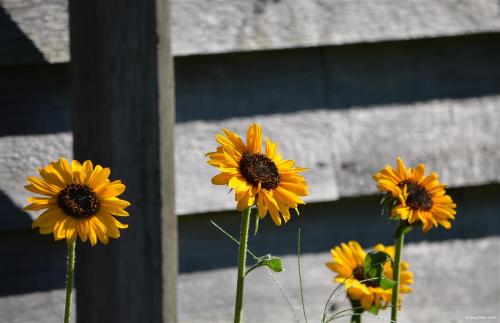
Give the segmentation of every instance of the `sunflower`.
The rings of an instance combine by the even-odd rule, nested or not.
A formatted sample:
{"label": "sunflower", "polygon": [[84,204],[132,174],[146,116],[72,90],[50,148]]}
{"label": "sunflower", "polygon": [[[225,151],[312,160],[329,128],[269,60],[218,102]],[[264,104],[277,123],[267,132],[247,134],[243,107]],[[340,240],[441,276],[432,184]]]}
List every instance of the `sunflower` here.
{"label": "sunflower", "polygon": [[43,195],[45,197],[31,197],[27,200],[31,203],[24,209],[32,211],[45,210],[32,224],[33,229],[38,227],[41,234],[53,234],[55,240],[66,239],[68,244],[72,244],[79,235],[83,243],[88,239],[93,246],[97,243],[97,238],[102,244],[107,244],[110,238],[117,238],[121,235],[119,229],[128,228],[127,224],[120,223],[114,216],[129,216],[124,209],[131,204],[116,197],[124,192],[126,186],[118,180],[111,182],[108,178],[110,174],[110,168],[104,168],[99,165],[93,166],[92,162],[88,160],[81,164],[74,159],[70,165],[66,159],[62,158],[38,170],[41,178],[28,176],[27,180],[30,184],[24,187],[34,193]]}
{"label": "sunflower", "polygon": [[[326,264],[328,268],[337,273],[334,281],[338,283],[344,283],[344,286],[347,291],[348,298],[352,301],[359,301],[361,305],[365,310],[370,310],[374,305],[379,309],[386,308],[390,303],[392,295],[392,289],[384,289],[378,285],[378,282],[369,279],[364,272],[364,261],[367,254],[357,241],[350,241],[348,244],[344,243],[331,249],[331,254],[332,260]],[[413,276],[411,272],[407,271],[409,266],[406,262],[402,262],[400,275],[401,279],[400,284],[400,293],[409,293],[412,289],[407,285],[413,283]],[[384,251],[393,258],[394,256],[394,247],[386,247],[379,244],[373,248],[378,251]],[[391,262],[384,263],[384,274],[387,278],[392,279],[392,273]]]}
{"label": "sunflower", "polygon": [[299,173],[308,170],[305,168],[295,167],[295,162],[291,160],[284,160],[278,151],[278,145],[266,137],[265,152],[262,152],[262,127],[257,124],[251,124],[247,130],[246,145],[236,133],[226,129],[222,129],[223,134],[215,134],[216,141],[220,144],[215,151],[205,154],[209,159],[207,163],[217,168],[222,172],[212,178],[212,183],[216,185],[226,185],[235,190],[235,200],[237,204],[237,210],[242,211],[256,203],[260,218],[264,218],[269,210],[272,219],[277,226],[282,225],[282,218],[285,223],[290,219],[290,208],[297,209],[298,205],[304,203],[300,196],[308,195],[307,183]]}
{"label": "sunflower", "polygon": [[446,185],[441,184],[438,180],[438,173],[433,173],[425,177],[425,164],[420,164],[414,169],[410,168],[406,168],[402,160],[398,156],[397,161],[397,170],[389,165],[373,176],[379,189],[390,194],[399,202],[392,209],[391,218],[396,219],[400,219],[414,225],[422,224],[423,233],[428,232],[431,228],[440,225],[447,229],[451,228],[450,220],[454,220],[456,212],[455,210],[456,206],[449,195],[447,195],[445,189]]}

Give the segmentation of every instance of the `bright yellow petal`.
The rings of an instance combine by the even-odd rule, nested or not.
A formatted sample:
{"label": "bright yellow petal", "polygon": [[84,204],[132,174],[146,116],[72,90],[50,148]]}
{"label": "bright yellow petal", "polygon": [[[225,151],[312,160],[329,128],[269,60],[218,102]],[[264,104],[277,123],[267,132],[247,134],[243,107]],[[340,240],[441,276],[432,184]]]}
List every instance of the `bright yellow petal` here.
{"label": "bright yellow petal", "polygon": [[89,231],[89,227],[88,220],[86,219],[82,220],[80,220],[77,225],[78,233],[82,242],[86,242],[88,238]]}
{"label": "bright yellow petal", "polygon": [[25,186],[26,189],[34,193],[50,196],[55,196],[59,193],[60,189],[60,188],[54,185],[48,183],[41,179],[34,177],[29,176],[26,180],[32,184]]}
{"label": "bright yellow petal", "polygon": [[65,180],[59,172],[54,168],[52,164],[50,164],[44,168],[37,169],[40,175],[46,182],[55,186],[59,189],[61,189],[65,186],[66,186]]}
{"label": "bright yellow petal", "polygon": [[35,211],[44,209],[52,207],[55,207],[57,203],[57,197],[47,198],[31,197],[27,200],[32,204],[30,204],[24,208],[24,210]]}
{"label": "bright yellow petal", "polygon": [[275,160],[278,154],[278,146],[277,144],[272,142],[269,138],[266,138],[266,151],[265,153],[266,157],[267,157],[275,162],[277,161]]}
{"label": "bright yellow petal", "polygon": [[241,154],[244,152],[245,152],[246,148],[245,145],[239,135],[227,129],[222,129],[223,132],[226,136],[231,142],[232,143],[234,148]]}
{"label": "bright yellow petal", "polygon": [[121,183],[122,182],[118,180],[107,184],[100,186],[100,188],[96,190],[96,192],[99,196],[102,199],[115,197],[120,195],[125,191],[126,187],[125,185]]}
{"label": "bright yellow petal", "polygon": [[399,178],[406,179],[407,179],[407,171],[406,167],[404,163],[400,157],[397,157],[397,171]]}
{"label": "bright yellow petal", "polygon": [[104,168],[100,165],[96,165],[86,184],[90,186],[92,188],[97,191],[102,185],[108,182],[108,178],[110,174],[110,169],[108,168]]}
{"label": "bright yellow petal", "polygon": [[73,172],[70,165],[66,159],[64,158],[60,158],[57,162],[53,163],[53,167],[55,168],[64,180],[65,184],[65,185],[69,184],[73,182]]}
{"label": "bright yellow petal", "polygon": [[226,185],[228,184],[230,179],[236,175],[224,173],[220,173],[212,178],[211,182],[215,185]]}
{"label": "bright yellow petal", "polygon": [[262,130],[261,126],[255,123],[251,125],[250,126],[247,131],[247,150],[250,152],[255,153],[259,153],[261,152],[262,142]]}
{"label": "bright yellow petal", "polygon": [[60,209],[56,208],[55,209],[51,209],[47,210],[43,213],[35,220],[34,220],[32,224],[32,228],[38,227],[51,228],[52,228],[52,232],[54,230],[56,223],[63,220],[66,216]]}

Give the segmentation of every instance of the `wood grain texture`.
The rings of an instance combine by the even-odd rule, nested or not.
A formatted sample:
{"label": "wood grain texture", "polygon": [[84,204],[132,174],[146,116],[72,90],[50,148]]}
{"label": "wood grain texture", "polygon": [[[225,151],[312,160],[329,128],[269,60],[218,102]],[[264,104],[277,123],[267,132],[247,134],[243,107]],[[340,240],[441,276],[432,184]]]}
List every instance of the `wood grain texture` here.
{"label": "wood grain texture", "polygon": [[[481,304],[485,314],[498,307],[500,289],[498,271],[500,260],[497,256],[499,250],[500,220],[498,216],[500,185],[454,189],[448,191],[459,206],[457,217],[451,230],[432,230],[424,235],[417,229],[406,236],[405,257],[415,275],[414,291],[404,301],[404,310],[408,315],[404,322],[437,322],[462,322],[461,317]],[[267,218],[260,222],[259,235],[250,238],[250,249],[258,255],[271,253],[284,258],[286,271],[276,275],[294,306],[300,307],[300,295],[297,290],[296,249],[297,227],[302,228],[302,269],[308,313],[312,316],[319,314],[332,287],[332,273],[323,265],[329,258],[328,250],[339,243],[355,239],[367,247],[379,243],[390,244],[395,224],[378,215],[380,195],[351,198],[343,198],[333,202],[309,204],[301,208],[301,217],[295,217],[285,226],[278,228]],[[209,223],[212,219],[236,236],[239,230],[239,215],[231,211],[179,217],[180,274],[179,279],[179,322],[228,322],[233,310],[226,305],[234,301],[232,285],[235,281],[237,246]],[[40,236],[33,230],[0,234],[0,284],[0,322],[5,323],[49,323],[61,321],[64,301],[65,243],[53,243],[51,236]],[[245,306],[248,322],[292,322],[286,303],[264,270],[258,269],[249,276],[252,282],[248,286]],[[459,270],[452,269],[456,259],[460,259]],[[457,304],[463,305],[459,311],[449,312]],[[495,248],[488,244],[488,239],[496,239]],[[444,304],[438,300],[444,296],[451,301]],[[345,295],[340,293],[337,300],[341,305]],[[460,284],[455,283],[463,277],[471,277]],[[435,249],[439,245],[448,247]]]}
{"label": "wood grain texture", "polygon": [[[400,154],[416,161],[425,161],[444,175],[449,184],[458,186],[481,185],[499,180],[498,145],[500,141],[498,108],[500,89],[500,35],[488,34],[424,40],[219,55],[180,57],[175,59],[176,74],[177,120],[176,157],[178,161],[176,177],[177,200],[176,214],[193,214],[208,209],[215,211],[234,208],[233,202],[222,187],[217,188],[208,183],[215,170],[205,164],[204,153],[216,146],[212,136],[222,127],[230,127],[242,132],[249,122],[256,120],[266,123],[266,131],[279,142],[286,155],[294,158],[312,169],[307,175],[315,192],[310,201],[334,200],[341,196],[358,196],[375,192],[370,174]],[[64,64],[39,67],[13,67],[0,69],[0,109],[2,113],[0,132],[0,189],[5,195],[5,211],[24,206],[28,193],[21,185],[37,167],[61,156],[72,157],[70,128],[69,79]],[[3,224],[11,226],[16,212],[12,211]],[[25,225],[29,222],[24,218],[16,224]],[[391,141],[392,145],[379,143]],[[193,195],[199,203],[193,203]]]}
{"label": "wood grain texture", "polygon": [[173,71],[170,53],[168,21],[169,17],[168,0],[128,1],[81,1],[70,1],[74,103],[73,125],[75,157],[81,160],[89,159],[112,168],[112,179],[121,179],[128,187],[123,197],[132,203],[128,220],[130,228],[123,231],[121,238],[107,246],[90,247],[85,245],[79,249],[80,267],[76,278],[78,293],[77,317],[80,322],[176,322],[177,226],[174,214],[173,151],[174,108],[173,101]]}
{"label": "wood grain texture", "polygon": [[[291,1],[269,0],[220,0],[216,1],[202,0],[175,0],[172,5],[173,55],[193,55],[274,49],[334,45],[395,40],[402,40],[500,31],[500,4],[495,0],[462,1],[458,0],[408,0],[404,1],[390,0],[367,1],[323,0],[295,0]],[[7,45],[0,48],[0,64],[52,63],[69,61],[67,0],[1,0],[0,4],[4,12],[0,11],[0,42]]]}

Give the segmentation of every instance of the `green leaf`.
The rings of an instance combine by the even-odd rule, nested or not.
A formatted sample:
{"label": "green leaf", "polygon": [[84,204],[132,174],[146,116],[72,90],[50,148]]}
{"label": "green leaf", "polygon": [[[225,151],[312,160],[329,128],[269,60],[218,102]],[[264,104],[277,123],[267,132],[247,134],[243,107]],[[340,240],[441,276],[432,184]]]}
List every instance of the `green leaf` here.
{"label": "green leaf", "polygon": [[397,204],[398,200],[397,199],[393,197],[391,193],[386,193],[383,197],[380,203],[382,205],[382,209],[381,214],[383,216],[390,217],[392,210]]}
{"label": "green leaf", "polygon": [[380,287],[385,290],[391,289],[396,285],[396,281],[389,279],[382,274],[381,278],[380,279]]}
{"label": "green leaf", "polygon": [[364,275],[369,279],[373,279],[373,281],[385,290],[393,288],[396,282],[392,280],[387,278],[384,274],[384,266],[386,262],[391,261],[391,257],[387,253],[380,251],[372,251],[366,255],[364,262]]}
{"label": "green leaf", "polygon": [[248,269],[245,275],[248,275],[250,272],[259,267],[265,266],[267,267],[274,272],[280,272],[284,270],[282,263],[282,260],[278,257],[270,255],[272,254],[267,254],[267,255],[260,257],[256,257],[257,261],[253,266]]}
{"label": "green leaf", "polygon": [[369,310],[370,313],[376,315],[378,314],[379,309],[376,305],[372,305]]}
{"label": "green leaf", "polygon": [[383,271],[383,267],[385,263],[391,259],[390,255],[384,252],[378,251],[372,251],[366,255],[364,262],[364,272],[366,277],[371,278],[375,278],[380,279],[382,275]]}
{"label": "green leaf", "polygon": [[272,256],[270,259],[264,261],[264,265],[266,266],[274,272],[279,272],[283,271],[283,268],[282,261],[280,258]]}

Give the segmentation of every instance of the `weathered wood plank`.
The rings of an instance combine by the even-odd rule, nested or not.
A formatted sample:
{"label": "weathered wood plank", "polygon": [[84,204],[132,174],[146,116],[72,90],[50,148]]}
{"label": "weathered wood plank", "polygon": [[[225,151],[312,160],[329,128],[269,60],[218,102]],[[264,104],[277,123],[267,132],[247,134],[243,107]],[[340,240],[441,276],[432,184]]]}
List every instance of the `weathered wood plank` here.
{"label": "weathered wood plank", "polygon": [[[182,214],[235,208],[233,197],[227,194],[227,187],[210,185],[210,178],[218,172],[207,164],[203,153],[217,147],[212,136],[223,128],[231,129],[244,134],[251,121],[263,124],[265,135],[278,142],[283,156],[294,159],[298,165],[311,168],[304,176],[311,183],[310,196],[304,199],[309,202],[334,200],[344,196],[356,196],[374,193],[377,188],[370,176],[388,163],[394,164],[396,156],[401,156],[410,166],[424,161],[429,169],[439,173],[443,182],[453,187],[500,182],[500,119],[498,115],[500,95],[460,100],[437,100],[431,102],[339,110],[323,110],[239,118],[214,122],[194,121],[176,125],[176,143],[177,177],[184,179],[177,182],[177,190],[190,193],[177,196],[177,213]],[[190,203],[194,199],[198,203]]]}
{"label": "weathered wood plank", "polygon": [[[318,253],[327,251],[334,244],[354,239],[365,245],[373,245],[380,242],[391,243],[394,227],[389,220],[380,215],[380,200],[382,196],[378,194],[352,198],[342,198],[333,202],[307,204],[301,207],[299,217],[293,217],[287,225],[277,228],[268,217],[260,222],[258,236],[250,240],[249,248],[257,254],[274,253],[278,255],[296,254],[297,229],[301,226],[302,234],[302,250],[306,253]],[[224,235],[209,223],[211,219],[235,236],[239,231],[239,215],[235,210],[230,211],[198,214],[179,217],[180,272],[194,272],[234,266],[235,245]],[[432,230],[425,235],[417,230],[406,238],[407,242],[436,241],[459,239],[473,239],[490,236],[500,235],[500,219],[497,211],[500,207],[500,202],[496,197],[500,192],[500,184],[475,187],[449,189],[449,193],[457,203],[458,211],[452,230]],[[210,250],[199,247],[211,245]],[[358,223],[363,223],[363,228],[358,227]]]}
{"label": "weathered wood plank", "polygon": [[[411,294],[403,296],[403,305],[398,317],[401,322],[410,323],[436,322],[445,323],[476,321],[497,321],[500,298],[500,262],[497,256],[500,252],[500,237],[492,237],[474,240],[461,240],[437,242],[411,243],[405,244],[403,259],[409,262],[411,270],[414,274],[414,281]],[[180,323],[221,323],[230,322],[232,316],[231,307],[227,304],[232,304],[236,267],[181,275],[178,283],[182,289],[180,296]],[[284,298],[265,269],[259,267],[246,279],[248,286],[245,290],[245,314],[249,322],[296,322]],[[301,272],[305,305],[309,322],[320,322],[326,301],[337,285],[332,282],[335,275],[324,265],[330,258],[329,247],[320,253],[301,255]],[[298,281],[297,259],[295,255],[283,256],[283,263],[286,271],[274,275],[284,290],[297,315],[301,318],[302,304]],[[333,313],[352,308],[342,287],[336,293]],[[389,322],[390,308],[379,312],[379,318],[365,312],[363,323],[372,323]],[[338,323],[350,323],[350,317],[346,316],[332,321]],[[199,294],[211,296],[200,298]],[[490,319],[471,319],[481,317]],[[293,241],[287,243],[294,245]]]}
{"label": "weathered wood plank", "polygon": [[[500,31],[500,4],[495,0],[462,1],[458,0],[408,0],[404,1],[390,0],[369,1],[319,0],[269,1],[225,0],[219,1],[197,0],[191,1],[175,0],[173,4],[173,54],[178,55],[189,55],[318,46],[436,37]],[[67,19],[67,0],[2,0],[0,4],[4,11],[0,13],[0,42],[5,45],[0,48],[0,64],[19,64],[47,62],[69,62]]]}
{"label": "weathered wood plank", "polygon": [[[497,275],[500,259],[494,256],[498,251],[500,220],[498,216],[500,185],[454,189],[449,191],[459,206],[459,212],[451,230],[433,230],[424,236],[418,229],[410,233],[404,255],[415,275],[415,290],[404,302],[407,315],[405,322],[433,322],[445,305],[446,314],[461,322],[460,317],[450,312],[454,305],[461,304],[464,313],[477,307],[479,302],[485,312],[498,307],[499,288]],[[379,195],[367,197],[347,198],[327,203],[308,204],[301,208],[301,217],[294,217],[286,226],[277,228],[267,219],[261,222],[259,234],[250,240],[250,248],[259,255],[271,252],[284,257],[286,271],[276,275],[295,306],[300,307],[295,259],[297,227],[302,227],[302,269],[308,313],[313,316],[318,314],[317,306],[322,306],[331,288],[332,275],[323,264],[329,259],[328,249],[337,244],[354,238],[367,247],[379,242],[390,243],[394,224],[379,216]],[[239,233],[238,216],[233,210],[232,211],[179,217],[180,274],[179,279],[179,322],[227,322],[232,313],[230,305],[234,300],[229,284],[233,284],[234,266],[237,246],[210,224],[208,220],[214,220],[233,234]],[[63,312],[65,263],[65,243],[54,243],[50,236],[40,236],[34,230],[8,233],[0,233],[0,258],[10,260],[0,262],[0,318],[1,323],[49,323],[59,321]],[[246,308],[250,321],[260,313],[260,322],[287,322],[289,313],[284,300],[264,271],[256,271],[249,276],[255,280],[248,289]],[[456,259],[460,259],[460,271],[449,269]],[[453,300],[444,304],[437,301],[435,294]],[[455,284],[463,276],[472,278],[463,284]],[[340,305],[344,298],[342,292],[337,300]],[[426,309],[427,316],[415,308]],[[361,230],[355,223],[364,223]],[[438,322],[450,322],[441,318]]]}
{"label": "weathered wood plank", "polygon": [[[269,135],[279,138],[285,153],[312,168],[309,177],[317,191],[310,201],[335,199],[342,195],[355,196],[373,193],[370,177],[371,172],[388,162],[397,154],[405,154],[415,161],[428,161],[446,176],[452,177],[450,184],[459,186],[478,185],[498,181],[499,167],[497,160],[498,144],[498,110],[500,87],[500,35],[489,34],[439,39],[290,50],[176,58],[177,130],[176,151],[179,171],[176,175],[176,189],[186,193],[177,196],[176,212],[181,215],[201,212],[207,207],[214,211],[234,208],[232,199],[224,194],[214,194],[216,188],[208,183],[213,170],[205,164],[204,153],[216,146],[211,136],[222,127],[233,127],[242,132],[248,123],[257,120],[265,122],[266,129],[275,128]],[[31,175],[36,168],[61,155],[71,158],[72,137],[65,131],[70,129],[69,84],[65,65],[53,65],[40,68],[16,67],[0,69],[0,108],[3,120],[0,129],[0,190],[5,194],[6,208],[23,207],[28,195],[22,186],[27,175]],[[392,140],[389,127],[402,136],[394,145],[379,144],[385,140]],[[328,142],[321,133],[333,135]],[[202,203],[192,203],[193,196]],[[372,64],[374,57],[380,64]],[[466,137],[467,144],[460,143]],[[24,218],[19,224],[27,224]]]}
{"label": "weathered wood plank", "polygon": [[81,160],[88,159],[111,167],[113,177],[121,179],[128,186],[123,198],[131,201],[129,224],[130,228],[124,231],[120,240],[111,242],[109,246],[80,247],[77,281],[77,318],[83,322],[176,322],[177,228],[177,223],[174,211],[174,191],[173,142],[174,114],[173,65],[170,53],[169,20],[169,0],[125,1],[84,1],[72,0],[70,4],[74,98],[73,120],[75,157]]}

